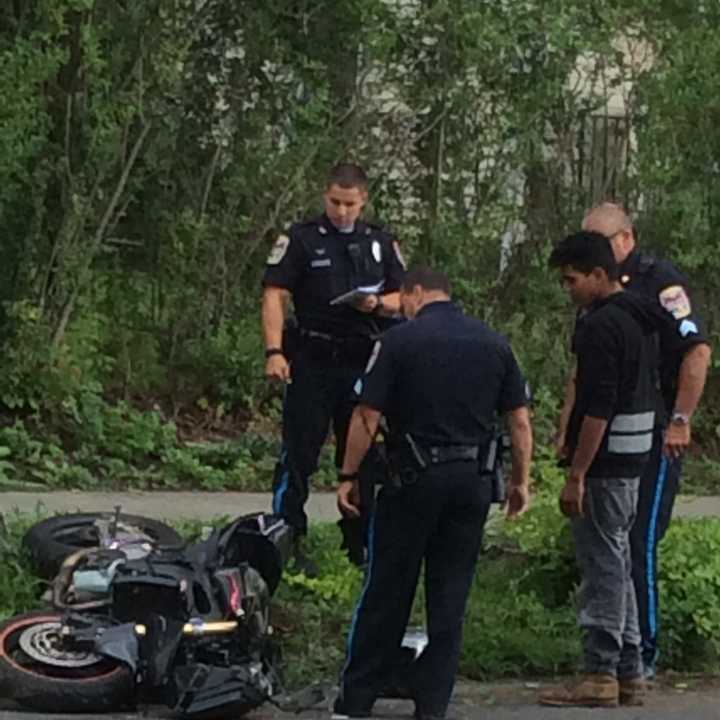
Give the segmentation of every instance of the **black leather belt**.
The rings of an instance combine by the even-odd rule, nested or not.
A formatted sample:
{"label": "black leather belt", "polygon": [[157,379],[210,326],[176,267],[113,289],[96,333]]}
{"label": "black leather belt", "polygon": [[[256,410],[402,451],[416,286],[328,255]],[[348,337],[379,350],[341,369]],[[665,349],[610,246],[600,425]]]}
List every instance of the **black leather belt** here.
{"label": "black leather belt", "polygon": [[456,445],[454,446],[432,446],[423,448],[429,457],[431,464],[436,464],[455,461],[461,461],[465,460],[469,461],[478,459],[479,452],[477,446]]}

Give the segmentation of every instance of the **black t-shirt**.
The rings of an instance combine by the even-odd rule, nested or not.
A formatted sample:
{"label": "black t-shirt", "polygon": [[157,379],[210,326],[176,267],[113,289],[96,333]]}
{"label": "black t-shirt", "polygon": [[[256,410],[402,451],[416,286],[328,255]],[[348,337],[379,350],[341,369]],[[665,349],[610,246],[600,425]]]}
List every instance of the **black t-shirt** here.
{"label": "black t-shirt", "polygon": [[415,319],[391,329],[377,342],[360,385],[360,402],[382,412],[387,418],[391,435],[409,433],[417,440],[427,445],[484,445],[489,439],[489,431],[498,414],[527,405],[526,383],[507,340],[480,321],[466,316],[452,302],[435,302],[423,307]]}
{"label": "black t-shirt", "polygon": [[380,294],[395,292],[400,288],[404,274],[403,262],[395,237],[378,227],[358,221],[352,233],[341,233],[324,215],[292,226],[288,235],[280,235],[269,255],[262,285],[284,288],[291,292],[296,316],[300,326],[305,329],[338,336],[367,335],[378,331],[377,317],[354,309],[348,304],[330,305],[333,299],[358,287],[381,285]]}

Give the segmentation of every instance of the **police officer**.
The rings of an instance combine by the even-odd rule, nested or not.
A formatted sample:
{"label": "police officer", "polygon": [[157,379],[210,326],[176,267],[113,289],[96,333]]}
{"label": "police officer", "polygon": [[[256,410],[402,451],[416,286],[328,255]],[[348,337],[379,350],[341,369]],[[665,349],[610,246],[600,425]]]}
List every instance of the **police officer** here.
{"label": "police officer", "polygon": [[[318,456],[332,422],[337,444],[336,461],[340,463],[353,402],[352,387],[367,361],[374,340],[387,318],[399,311],[399,288],[405,268],[396,240],[382,228],[361,221],[360,216],[368,198],[368,179],[360,166],[343,163],[330,170],[324,193],[324,214],[293,226],[288,234],[279,235],[269,255],[263,281],[264,288],[262,313],[267,377],[287,383],[283,411],[283,447],[274,475],[273,510],[285,517],[296,533],[296,566],[308,574],[316,574],[315,566],[303,553],[299,541],[308,529],[304,507],[309,491],[309,478],[317,467]],[[292,300],[298,325],[290,341],[282,342],[288,301]],[[359,288],[365,288],[347,301],[340,297]]]}
{"label": "police officer", "polygon": [[342,512],[356,513],[357,473],[382,415],[387,419],[393,482],[380,491],[371,524],[369,567],[349,635],[347,658],[342,674],[340,694],[334,705],[334,717],[367,717],[386,680],[390,665],[403,639],[423,559],[426,579],[428,644],[416,663],[408,685],[420,719],[444,717],[450,698],[460,651],[463,617],[491,498],[491,479],[479,473],[496,414],[509,413],[513,446],[513,471],[508,492],[508,515],[517,517],[527,508],[532,437],[527,404],[526,385],[508,342],[481,322],[468,317],[451,301],[447,276],[423,267],[407,273],[401,292],[402,313],[414,320],[390,329],[375,346],[360,384],[360,401],[352,417],[338,491],[338,505]]}
{"label": "police officer", "polygon": [[[591,209],[584,219],[582,229],[601,233],[609,239],[616,260],[620,265],[620,282],[624,288],[639,293],[656,301],[680,322],[679,328],[691,342],[680,350],[672,349],[660,353],[659,366],[653,372],[659,375],[662,397],[658,399],[651,454],[641,477],[637,516],[631,534],[632,567],[642,638],[642,653],[645,677],[654,678],[658,649],[659,602],[657,580],[658,545],[667,530],[680,481],[682,454],[690,442],[691,418],[702,395],[710,357],[710,348],[703,335],[702,324],[691,302],[686,279],[673,264],[638,251],[632,222],[622,207],[612,203],[604,203]],[[558,437],[561,455],[569,409],[574,399],[575,389],[573,375],[568,383]]]}

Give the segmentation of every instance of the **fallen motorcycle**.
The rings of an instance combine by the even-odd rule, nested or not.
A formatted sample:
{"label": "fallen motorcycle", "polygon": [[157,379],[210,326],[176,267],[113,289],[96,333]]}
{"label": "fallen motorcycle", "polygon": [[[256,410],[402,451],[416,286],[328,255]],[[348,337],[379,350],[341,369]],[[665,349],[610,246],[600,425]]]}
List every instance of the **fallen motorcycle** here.
{"label": "fallen motorcycle", "polygon": [[0,625],[0,692],[24,706],[41,711],[100,712],[151,703],[164,704],[182,716],[191,718],[238,716],[262,704],[277,691],[276,652],[269,620],[269,601],[278,584],[291,547],[291,530],[279,516],[257,513],[239,518],[200,541],[186,547],[161,545],[126,533],[118,541],[118,524],[100,526],[101,546],[77,549],[65,558],[51,586],[51,609],[12,617]]}

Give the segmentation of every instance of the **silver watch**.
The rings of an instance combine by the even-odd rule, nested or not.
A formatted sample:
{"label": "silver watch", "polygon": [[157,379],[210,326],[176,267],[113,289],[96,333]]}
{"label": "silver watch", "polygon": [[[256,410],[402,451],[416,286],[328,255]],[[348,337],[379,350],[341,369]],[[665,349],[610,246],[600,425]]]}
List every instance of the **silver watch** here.
{"label": "silver watch", "polygon": [[670,422],[673,424],[687,426],[690,422],[690,416],[686,414],[678,412],[673,412],[671,416]]}

